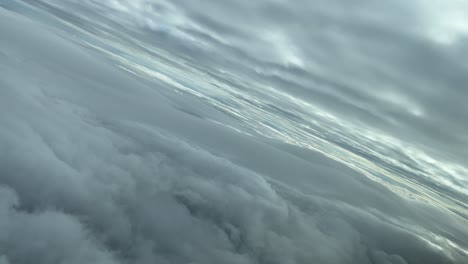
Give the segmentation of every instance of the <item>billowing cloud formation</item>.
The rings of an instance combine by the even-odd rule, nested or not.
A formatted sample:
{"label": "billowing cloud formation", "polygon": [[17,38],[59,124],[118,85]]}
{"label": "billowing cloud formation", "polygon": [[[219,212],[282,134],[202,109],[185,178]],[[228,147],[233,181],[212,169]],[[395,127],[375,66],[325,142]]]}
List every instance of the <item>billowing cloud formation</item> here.
{"label": "billowing cloud formation", "polygon": [[[309,152],[271,147],[260,138],[256,140],[173,108],[174,101],[159,90],[168,84],[150,82],[133,76],[111,64],[107,58],[94,51],[81,47],[60,36],[69,36],[68,31],[56,31],[16,13],[0,9],[0,32],[4,39],[0,44],[0,240],[0,263],[307,263],[463,263],[467,257],[468,233],[464,221],[443,209],[421,202],[404,199],[342,165]],[[109,1],[118,10],[138,9],[140,1],[125,5],[124,1]],[[189,95],[181,95],[178,102],[183,105],[193,102]],[[306,67],[294,58],[288,67]]]}
{"label": "billowing cloud formation", "polygon": [[[466,138],[468,110],[465,103],[468,93],[466,87],[468,70],[461,57],[466,53],[466,46],[468,17],[461,10],[467,10],[467,2],[462,0],[444,1],[412,1],[384,1],[377,4],[372,1],[349,2],[345,1],[239,1],[208,1],[204,2],[151,0],[131,1],[67,1],[45,0],[55,12],[66,12],[60,15],[65,19],[72,17],[91,31],[117,35],[120,40],[130,36],[148,47],[161,49],[187,61],[194,67],[229,82],[233,81],[235,90],[245,86],[260,94],[257,99],[263,100],[272,93],[263,89],[270,86],[274,91],[277,102],[284,109],[292,109],[309,121],[321,110],[333,116],[333,127],[342,126],[337,130],[346,136],[358,135],[359,144],[380,152],[385,148],[398,154],[393,156],[388,167],[396,163],[403,167],[408,159],[419,169],[407,173],[425,175],[416,181],[430,184],[432,191],[448,193],[455,199],[467,201],[467,170],[463,165],[468,155]],[[303,130],[304,119],[294,125]],[[355,146],[345,146],[349,150]]]}

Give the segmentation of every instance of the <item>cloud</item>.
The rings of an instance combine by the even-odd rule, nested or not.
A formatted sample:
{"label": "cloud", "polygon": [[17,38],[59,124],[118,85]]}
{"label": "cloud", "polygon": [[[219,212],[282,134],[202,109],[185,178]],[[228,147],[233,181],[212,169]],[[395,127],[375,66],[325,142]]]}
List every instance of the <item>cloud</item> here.
{"label": "cloud", "polygon": [[16,194],[13,190],[2,187],[0,191],[1,202],[0,209],[1,220],[0,247],[2,252],[7,255],[1,258],[2,263],[9,263],[8,259],[12,260],[16,263],[60,263],[65,261],[67,263],[81,263],[84,261],[88,261],[96,263],[116,263],[108,253],[100,248],[95,242],[90,239],[82,224],[73,217],[57,211],[52,211],[34,212],[28,213],[22,210],[16,209],[20,205]]}
{"label": "cloud", "polygon": [[463,147],[466,118],[468,114],[464,101],[468,94],[463,85],[466,81],[467,69],[459,58],[464,54],[467,33],[461,26],[466,18],[457,11],[467,6],[467,1],[435,1],[429,4],[424,1],[385,1],[377,5],[371,1],[348,3],[344,1],[297,1],[293,3],[281,1],[258,1],[254,3],[246,1],[210,1],[202,3],[183,1],[176,3],[160,0],[137,1],[133,3],[122,1],[48,1],[66,10],[75,10],[78,4],[86,16],[110,19],[136,34],[153,45],[172,51],[213,72],[220,68],[253,82],[264,82],[291,95],[311,102],[343,119],[363,124],[367,128],[376,129],[397,139],[409,142],[442,159],[463,162],[462,157],[468,155]]}
{"label": "cloud", "polygon": [[[468,235],[463,222],[446,211],[424,203],[404,199],[333,161],[301,154],[292,155],[237,133],[232,133],[174,109],[161,92],[154,92],[154,85],[127,74],[93,51],[88,50],[62,38],[52,29],[21,16],[2,9],[0,13],[0,31],[5,38],[0,45],[0,87],[0,225],[0,263],[267,263],[464,263]],[[125,2],[107,1],[117,10],[139,9],[142,1],[119,8]],[[190,102],[188,96],[182,96],[181,103]],[[248,154],[249,149],[257,153]]]}

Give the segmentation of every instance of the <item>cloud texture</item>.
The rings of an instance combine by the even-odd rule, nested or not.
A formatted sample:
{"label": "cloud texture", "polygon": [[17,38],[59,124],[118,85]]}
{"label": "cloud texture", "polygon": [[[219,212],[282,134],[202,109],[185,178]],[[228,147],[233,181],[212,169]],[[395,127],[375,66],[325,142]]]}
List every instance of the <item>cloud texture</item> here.
{"label": "cloud texture", "polygon": [[[73,42],[69,32],[52,27],[35,9],[22,4],[0,9],[0,151],[0,263],[234,263],[238,264],[257,263],[367,263],[371,264],[432,263],[463,263],[467,260],[468,233],[465,220],[433,204],[404,198],[343,165],[315,153],[239,133],[180,109],[196,100],[184,93],[175,99],[162,92],[170,82],[152,82],[128,73],[102,54]],[[93,17],[89,10],[117,10],[104,18],[120,23],[131,13],[134,20],[119,25],[136,35],[149,30],[190,39],[195,34],[209,39],[197,46],[177,47],[184,52],[197,52],[192,58],[204,57],[205,45],[219,45],[224,48],[215,50],[240,54],[238,63],[250,61],[254,65],[262,65],[260,76],[274,71],[300,76],[311,69],[307,59],[313,51],[307,50],[310,40],[303,40],[294,51],[291,35],[297,25],[287,25],[288,15],[304,19],[309,13],[325,14],[329,20],[336,16],[330,7],[339,3],[317,1],[313,7],[296,8],[281,1],[268,2],[260,1],[251,12],[246,1],[203,4],[142,1],[65,1],[61,3]],[[258,28],[283,18],[288,34],[268,33],[252,42]],[[431,45],[453,45],[459,36],[457,31]],[[328,69],[341,68],[348,59],[338,63],[324,57]],[[231,122],[228,118],[209,107],[204,114]],[[349,83],[355,72],[335,78]],[[303,86],[297,92],[304,96],[314,92]],[[157,23],[156,14],[169,14],[161,19],[170,25]],[[458,143],[459,130],[454,128],[451,139]],[[463,80],[459,66],[451,73]],[[367,20],[395,19],[371,15]],[[251,32],[235,21],[251,24]],[[199,68],[217,62],[200,61]],[[243,20],[230,16],[236,13],[245,15]],[[270,40],[278,45],[262,49]],[[422,37],[432,37],[423,28]],[[446,122],[454,124],[459,120],[455,117]],[[356,14],[373,12],[357,9]],[[252,12],[260,12],[261,21]],[[459,80],[451,77],[440,80]]]}
{"label": "cloud texture", "polygon": [[273,89],[280,108],[302,113],[307,121],[319,111],[333,116],[333,127],[342,126],[338,130],[351,135],[362,135],[359,143],[371,147],[385,141],[381,148],[389,149],[414,160],[420,170],[430,170],[424,178],[446,188],[445,192],[466,196],[468,170],[464,164],[467,156],[466,120],[468,112],[465,102],[468,96],[467,83],[468,69],[461,58],[466,52],[468,18],[464,12],[468,4],[463,0],[439,1],[384,1],[377,4],[372,1],[268,1],[208,1],[204,2],[151,0],[133,1],[63,1],[48,0],[39,2],[49,4],[65,19],[75,16],[81,17],[80,23],[94,32],[105,32],[118,35],[121,41],[127,34],[150,49],[155,47],[185,60],[193,67],[206,73],[234,83],[234,88],[245,86],[260,94],[258,99],[263,100],[273,94],[264,88]]}

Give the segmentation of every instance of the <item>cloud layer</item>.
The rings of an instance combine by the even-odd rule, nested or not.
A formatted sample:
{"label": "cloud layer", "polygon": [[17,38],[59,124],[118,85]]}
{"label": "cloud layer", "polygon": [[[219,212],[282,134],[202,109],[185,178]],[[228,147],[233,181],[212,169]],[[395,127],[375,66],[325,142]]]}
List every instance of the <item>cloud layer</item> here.
{"label": "cloud layer", "polygon": [[[5,9],[0,9],[0,32],[4,39],[0,46],[0,264],[19,263],[308,263],[462,263],[467,259],[468,232],[464,221],[446,211],[426,203],[405,199],[344,166],[313,153],[270,146],[262,139],[254,139],[178,110],[161,90],[168,84],[149,82],[125,72],[99,53],[70,42],[68,32],[55,29]],[[260,21],[249,10],[247,2],[213,3],[197,6],[185,1],[180,6],[164,2],[136,1],[75,2],[66,1],[89,8],[113,9],[113,21],[119,21],[124,14],[138,14],[136,23],[165,34],[177,25],[175,35],[190,38],[189,32],[210,38],[209,45],[226,45],[226,51],[245,52],[240,58],[263,66],[261,72],[271,68],[298,74],[309,69],[306,44],[297,44],[290,35],[265,34],[265,43],[272,41],[278,45],[261,50],[262,43],[249,42],[267,19],[278,21],[277,7],[285,8],[294,14],[312,11],[325,15],[334,2],[321,3],[299,10],[278,1],[271,3],[259,2],[258,10],[265,10]],[[167,26],[152,22],[139,12],[146,12],[148,3],[161,13],[174,16]],[[251,33],[228,14],[243,13],[245,23],[251,25]],[[191,96],[181,95],[177,101],[183,105],[191,102]],[[204,27],[186,28],[188,17]],[[283,53],[284,46],[290,46],[293,39],[301,56],[293,49]],[[39,20],[35,11],[25,8],[34,14],[29,17]],[[216,15],[203,17],[205,13]]]}
{"label": "cloud layer", "polygon": [[468,93],[464,86],[467,81],[468,69],[461,58],[466,53],[467,25],[468,17],[461,11],[467,8],[467,2],[462,0],[425,2],[427,1],[385,1],[376,5],[372,0],[349,3],[345,1],[255,1],[209,1],[202,3],[187,1],[170,2],[162,0],[122,1],[65,1],[41,0],[61,10],[63,19],[70,19],[71,15],[81,17],[85,28],[117,35],[122,39],[129,36],[148,47],[163,50],[175,57],[182,58],[193,67],[227,81],[236,80],[234,88],[238,90],[239,83],[260,93],[258,100],[263,100],[273,92],[264,91],[265,87],[273,90],[282,109],[300,110],[308,122],[319,111],[332,115],[338,131],[346,135],[359,135],[356,140],[370,148],[385,141],[378,149],[389,149],[406,158],[396,161],[403,167],[406,159],[411,159],[424,175],[418,182],[429,181],[432,186],[438,185],[453,196],[462,196],[465,202],[468,170],[464,164],[467,155],[466,121],[468,110],[465,103]]}

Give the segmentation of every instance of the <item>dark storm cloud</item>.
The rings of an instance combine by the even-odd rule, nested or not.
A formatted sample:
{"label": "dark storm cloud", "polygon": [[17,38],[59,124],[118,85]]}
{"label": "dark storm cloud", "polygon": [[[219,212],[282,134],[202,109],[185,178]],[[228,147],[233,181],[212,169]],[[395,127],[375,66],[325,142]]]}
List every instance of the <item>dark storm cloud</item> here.
{"label": "dark storm cloud", "polygon": [[[127,75],[96,54],[67,41],[27,18],[0,9],[0,90],[0,263],[273,263],[423,263],[464,263],[468,235],[463,222],[443,210],[415,201],[408,201],[345,168],[319,156],[307,157],[290,155],[243,136],[231,133],[173,109],[164,98],[143,81]],[[229,19],[228,10],[246,14],[245,26],[235,25],[234,21],[224,20],[224,27],[234,27],[231,34],[236,48],[242,50],[257,29],[246,29],[249,21],[253,27],[260,22],[247,10],[245,2],[212,5],[196,7],[210,9],[211,20]],[[261,65],[273,65],[287,71],[289,67],[307,67],[303,65],[281,65],[288,62],[276,57],[267,63],[256,57],[259,47],[251,47],[247,55]],[[127,8],[141,11],[143,2],[103,1],[103,5],[127,4]],[[187,1],[183,14],[196,11]],[[231,161],[225,157],[234,154]]]}

